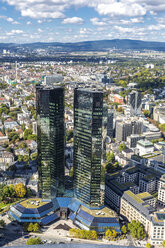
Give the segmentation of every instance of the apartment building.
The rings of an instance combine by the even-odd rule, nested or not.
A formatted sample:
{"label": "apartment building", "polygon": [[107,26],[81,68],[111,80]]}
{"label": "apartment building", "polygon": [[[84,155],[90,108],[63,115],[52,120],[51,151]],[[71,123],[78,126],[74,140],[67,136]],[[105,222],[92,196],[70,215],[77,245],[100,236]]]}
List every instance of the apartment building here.
{"label": "apartment building", "polygon": [[[149,233],[150,233],[150,226],[151,218],[150,214],[154,212],[154,208],[145,201],[146,195],[147,192],[145,192],[143,197],[141,196],[136,195],[130,191],[126,191],[123,195],[121,199],[120,212],[121,215],[125,216],[128,220],[130,223],[132,220],[136,220],[141,222],[144,226],[146,232]],[[151,195],[150,197],[152,197]]]}

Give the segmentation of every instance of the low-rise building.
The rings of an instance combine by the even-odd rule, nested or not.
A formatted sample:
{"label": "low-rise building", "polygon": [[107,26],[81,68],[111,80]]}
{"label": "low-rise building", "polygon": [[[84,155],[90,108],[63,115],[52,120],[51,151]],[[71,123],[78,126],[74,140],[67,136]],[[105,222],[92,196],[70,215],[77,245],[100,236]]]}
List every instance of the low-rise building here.
{"label": "low-rise building", "polygon": [[139,155],[142,156],[146,154],[152,153],[154,150],[154,146],[150,141],[146,140],[139,140],[137,143],[137,148],[139,151]]}

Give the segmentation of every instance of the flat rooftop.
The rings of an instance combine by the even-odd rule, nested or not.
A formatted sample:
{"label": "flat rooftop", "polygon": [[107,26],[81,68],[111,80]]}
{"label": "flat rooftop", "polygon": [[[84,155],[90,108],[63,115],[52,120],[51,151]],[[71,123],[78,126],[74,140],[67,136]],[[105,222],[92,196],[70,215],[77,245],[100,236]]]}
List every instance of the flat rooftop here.
{"label": "flat rooftop", "polygon": [[152,198],[154,197],[149,193],[148,192],[144,192],[142,193],[137,194],[138,197],[143,200],[143,199]]}
{"label": "flat rooftop", "polygon": [[47,204],[49,202],[45,201],[44,201],[40,198],[31,198],[26,200],[25,200],[19,203],[21,205],[26,208],[38,208]]}
{"label": "flat rooftop", "polygon": [[146,140],[140,140],[136,143],[144,147],[153,147],[153,145],[150,141]]}
{"label": "flat rooftop", "polygon": [[105,208],[99,210],[97,209],[98,210],[93,210],[89,209],[82,205],[81,205],[80,209],[89,214],[93,216],[94,217],[110,217],[108,218],[113,217],[117,217],[117,214],[112,210],[106,207],[103,207]]}

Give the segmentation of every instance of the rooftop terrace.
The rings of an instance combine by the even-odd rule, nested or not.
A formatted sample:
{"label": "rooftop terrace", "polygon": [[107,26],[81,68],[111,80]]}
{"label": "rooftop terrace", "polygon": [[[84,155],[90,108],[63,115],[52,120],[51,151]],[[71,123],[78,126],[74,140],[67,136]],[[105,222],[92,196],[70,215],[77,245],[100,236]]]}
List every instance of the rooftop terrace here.
{"label": "rooftop terrace", "polygon": [[117,217],[116,213],[112,210],[106,207],[102,208],[104,209],[98,210],[92,210],[87,208],[82,205],[81,205],[80,209],[81,209],[87,213],[95,217],[110,217],[108,218],[113,217]]}
{"label": "rooftop terrace", "polygon": [[153,197],[150,193],[146,192],[141,193],[137,194],[137,198],[138,197],[143,200],[144,199]]}
{"label": "rooftop terrace", "polygon": [[20,205],[21,205],[26,208],[38,208],[48,203],[49,202],[44,201],[40,198],[32,198],[25,200],[21,202],[20,201]]}

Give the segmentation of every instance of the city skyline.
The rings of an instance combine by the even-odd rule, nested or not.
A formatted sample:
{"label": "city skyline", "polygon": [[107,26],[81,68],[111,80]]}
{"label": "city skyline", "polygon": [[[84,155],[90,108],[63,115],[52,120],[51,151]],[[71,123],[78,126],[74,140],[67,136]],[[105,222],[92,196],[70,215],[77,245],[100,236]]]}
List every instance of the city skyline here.
{"label": "city skyline", "polygon": [[78,1],[76,0],[71,2],[67,0],[59,1],[50,0],[47,2],[43,0],[38,1],[36,0],[32,1],[28,0],[24,1],[5,0],[0,0],[1,5],[0,10],[0,43],[14,42],[19,43],[25,43],[41,41],[54,42],[71,42],[92,40],[111,39],[119,38],[122,39],[126,38],[153,41],[165,41],[165,27],[164,23],[165,17],[165,4],[160,0],[156,2],[149,0],[142,1],[140,0],[119,0],[104,0],[100,1],[98,0],[88,1],[84,0]]}

